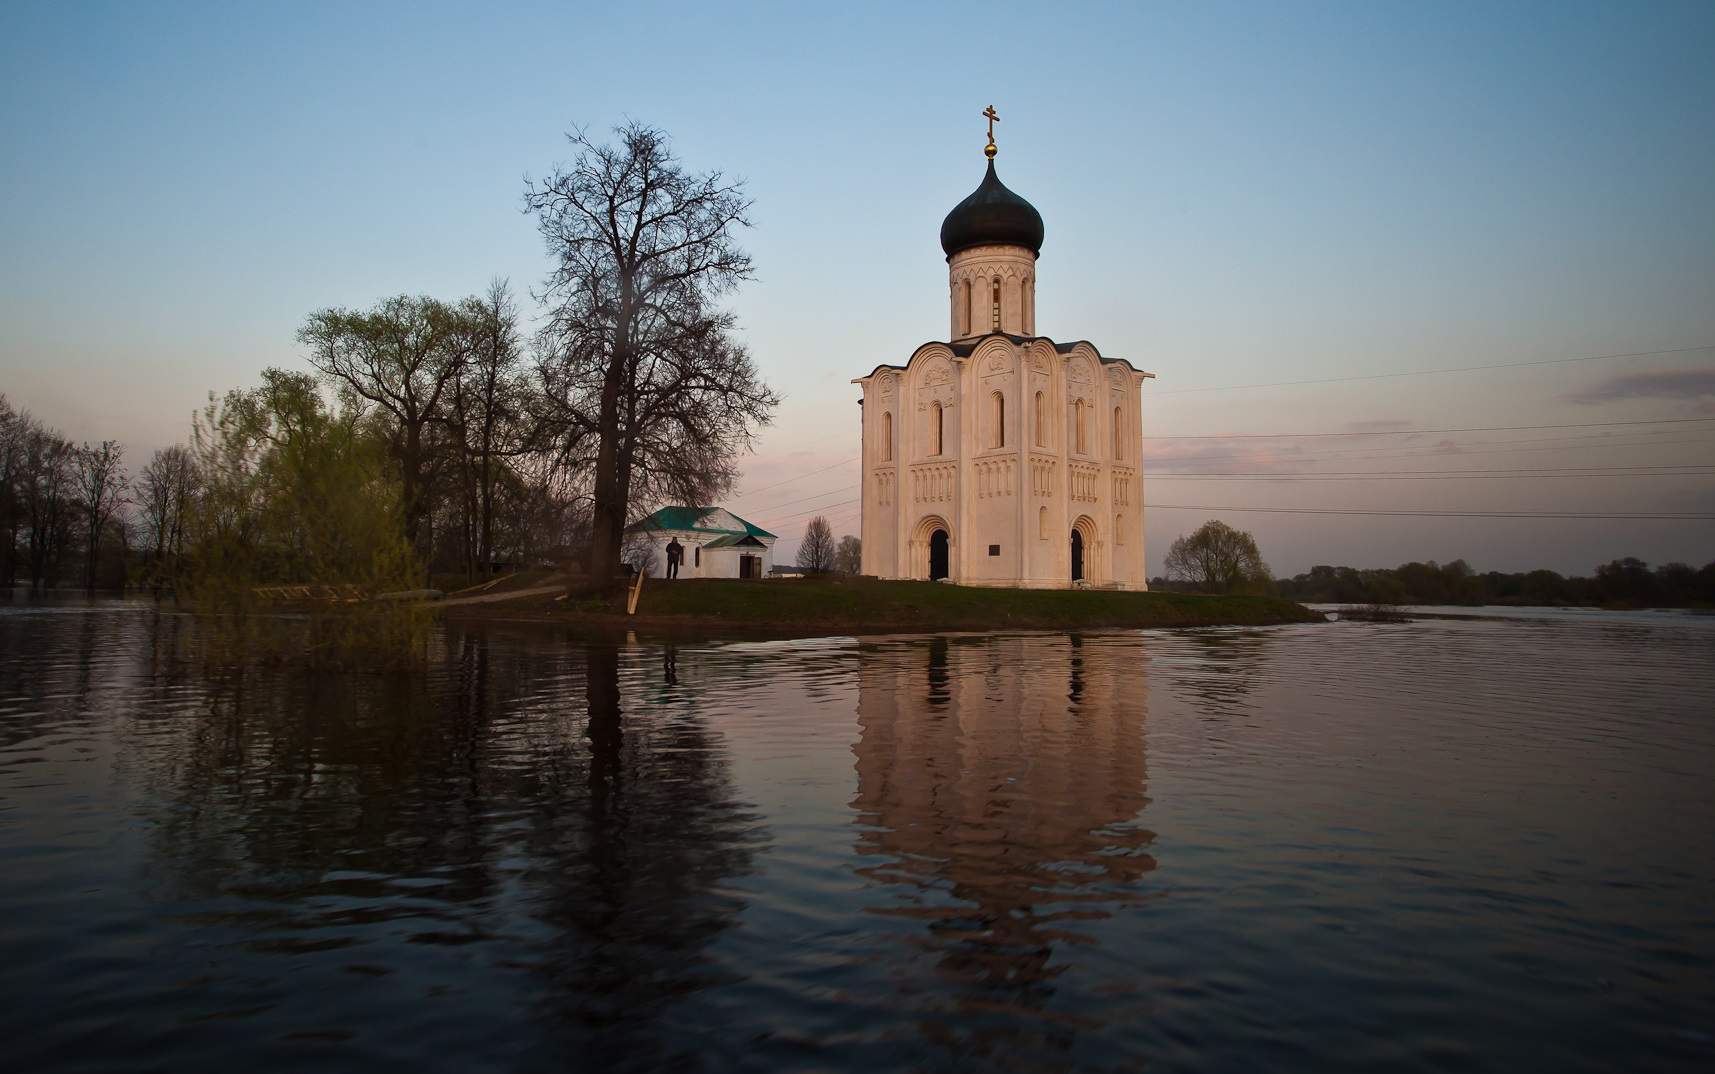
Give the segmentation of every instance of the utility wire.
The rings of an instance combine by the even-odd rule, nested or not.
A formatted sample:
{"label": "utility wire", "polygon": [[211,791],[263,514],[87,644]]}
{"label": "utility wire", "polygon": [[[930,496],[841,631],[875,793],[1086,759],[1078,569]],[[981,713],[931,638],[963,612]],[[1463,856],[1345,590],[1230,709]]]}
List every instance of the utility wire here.
{"label": "utility wire", "polygon": [[1667,521],[1672,520],[1715,521],[1715,513],[1595,513],[1532,511],[1507,512],[1345,509],[1207,506],[1173,504],[1145,503],[1145,509],[1210,511],[1241,513],[1265,513],[1407,517],[1554,519],[1579,520],[1638,520]]}
{"label": "utility wire", "polygon": [[840,502],[797,512],[790,515],[773,518],[766,516],[758,516],[771,525],[776,526],[798,518],[820,514],[859,502],[855,497]]}
{"label": "utility wire", "polygon": [[768,505],[763,507],[746,509],[759,515],[788,506],[827,496],[855,490],[861,487],[861,484],[852,484],[835,489],[825,489],[817,493],[794,500]]}
{"label": "utility wire", "polygon": [[1144,436],[1143,440],[1195,440],[1264,439],[1417,435],[1474,432],[1544,430],[1674,424],[1700,422],[1715,422],[1715,417],[1535,425],[1355,431],[1311,433],[1294,433],[1260,434],[1250,433]]}
{"label": "utility wire", "polygon": [[1486,370],[1584,362],[1614,359],[1704,352],[1715,348],[1710,345],[1694,347],[1506,363],[1500,363],[1436,369],[1285,381],[1250,384],[1150,391],[1148,396],[1223,391],[1270,387],[1400,378]]}
{"label": "utility wire", "polygon": [[1530,468],[1461,468],[1457,469],[1300,472],[1196,472],[1153,475],[1145,480],[1159,480],[1165,478],[1195,478],[1200,479],[1224,477],[1263,478],[1290,478],[1295,477],[1346,478],[1410,476],[1570,476],[1580,477],[1599,476],[1700,476],[1715,472],[1711,464],[1664,464],[1660,465]]}
{"label": "utility wire", "polygon": [[764,491],[787,484],[859,461],[861,455],[840,462],[759,488],[735,495],[733,499],[740,500]]}
{"label": "utility wire", "polygon": [[1593,474],[1549,473],[1491,474],[1452,472],[1440,475],[1399,475],[1383,473],[1370,473],[1357,475],[1280,474],[1164,474],[1148,479],[1152,481],[1173,480],[1306,481],[1336,481],[1351,482],[1365,480],[1399,481],[1560,479],[1692,477],[1715,476],[1715,469],[1688,472],[1648,473],[1597,473]]}
{"label": "utility wire", "polygon": [[[1367,448],[1322,451],[1314,456],[1282,455],[1272,452],[1249,452],[1177,457],[1164,455],[1144,459],[1145,466],[1171,466],[1234,459],[1281,458],[1285,461],[1312,463],[1329,459],[1390,459],[1507,454],[1542,451],[1568,451],[1598,448],[1651,448],[1689,444],[1715,443],[1715,438],[1699,438],[1645,442],[1623,442],[1607,434],[1584,434],[1575,436],[1475,442],[1471,448],[1449,453],[1438,452],[1433,444],[1402,454],[1370,454]],[[1661,430],[1656,433],[1645,432],[1616,434],[1618,436],[1643,436],[1669,434],[1686,430]],[[1514,444],[1555,445],[1532,447],[1505,447]],[[1596,443],[1569,443],[1593,439]],[[1496,450],[1474,450],[1491,447]]]}

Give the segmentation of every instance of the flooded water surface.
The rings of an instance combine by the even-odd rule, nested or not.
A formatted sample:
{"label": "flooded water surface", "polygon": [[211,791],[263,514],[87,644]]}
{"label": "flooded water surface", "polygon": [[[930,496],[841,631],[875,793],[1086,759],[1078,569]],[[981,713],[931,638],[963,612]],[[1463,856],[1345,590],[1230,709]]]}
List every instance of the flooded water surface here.
{"label": "flooded water surface", "polygon": [[0,608],[0,1065],[10,1070],[291,1071],[1419,1069],[1710,1070],[1715,1051],[1715,617],[1558,613],[1246,630],[907,637],[784,643],[616,644],[494,628],[439,638],[427,672],[399,675],[271,671],[211,682],[173,658],[186,622],[139,605]]}

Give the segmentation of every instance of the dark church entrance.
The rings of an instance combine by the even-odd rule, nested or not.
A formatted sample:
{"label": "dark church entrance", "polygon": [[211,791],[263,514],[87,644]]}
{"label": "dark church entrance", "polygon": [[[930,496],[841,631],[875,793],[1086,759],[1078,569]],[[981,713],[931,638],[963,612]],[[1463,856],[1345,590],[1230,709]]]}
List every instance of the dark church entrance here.
{"label": "dark church entrance", "polygon": [[1071,577],[1074,582],[1084,579],[1084,547],[1082,534],[1075,528],[1071,534]]}
{"label": "dark church entrance", "polygon": [[945,530],[936,529],[931,536],[929,547],[929,576],[931,580],[939,580],[948,576],[949,550],[949,537]]}

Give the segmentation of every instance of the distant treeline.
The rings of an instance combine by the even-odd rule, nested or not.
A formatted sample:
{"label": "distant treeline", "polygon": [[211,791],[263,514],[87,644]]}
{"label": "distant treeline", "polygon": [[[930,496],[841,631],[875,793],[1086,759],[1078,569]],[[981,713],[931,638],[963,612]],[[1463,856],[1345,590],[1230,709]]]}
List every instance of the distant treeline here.
{"label": "distant treeline", "polygon": [[1677,562],[1652,567],[1637,558],[1627,557],[1597,567],[1592,577],[1567,577],[1546,568],[1523,573],[1477,572],[1461,559],[1444,564],[1411,562],[1392,569],[1361,569],[1318,565],[1306,573],[1276,582],[1280,595],[1296,601],[1313,603],[1637,607],[1715,607],[1715,561],[1699,569]]}
{"label": "distant treeline", "polygon": [[18,584],[116,586],[126,582],[126,560],[134,536],[122,512],[129,486],[121,465],[122,449],[113,441],[78,444],[14,407],[0,394],[0,587]]}

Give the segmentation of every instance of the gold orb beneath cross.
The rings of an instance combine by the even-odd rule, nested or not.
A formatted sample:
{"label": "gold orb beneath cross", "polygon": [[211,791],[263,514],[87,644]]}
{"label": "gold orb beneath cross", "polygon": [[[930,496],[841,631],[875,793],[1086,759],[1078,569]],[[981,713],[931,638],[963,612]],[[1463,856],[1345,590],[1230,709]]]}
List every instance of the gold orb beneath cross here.
{"label": "gold orb beneath cross", "polygon": [[984,152],[986,157],[992,160],[996,155],[998,151],[997,147],[992,141],[985,147]]}

